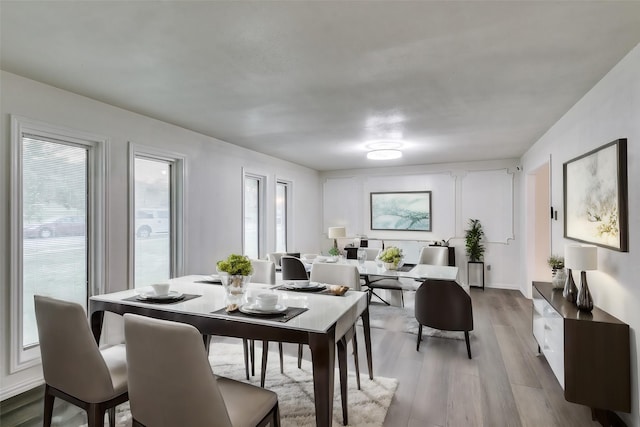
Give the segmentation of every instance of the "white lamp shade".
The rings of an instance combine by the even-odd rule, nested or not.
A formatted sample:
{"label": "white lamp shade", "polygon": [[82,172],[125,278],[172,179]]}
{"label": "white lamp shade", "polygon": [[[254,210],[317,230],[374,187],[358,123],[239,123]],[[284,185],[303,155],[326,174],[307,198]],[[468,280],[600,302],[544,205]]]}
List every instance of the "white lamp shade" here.
{"label": "white lamp shade", "polygon": [[346,235],[346,231],[345,227],[329,227],[328,232],[328,237],[333,239],[345,237]]}
{"label": "white lamp shade", "polygon": [[597,270],[597,250],[596,246],[569,245],[565,247],[565,266],[570,269],[580,271]]}

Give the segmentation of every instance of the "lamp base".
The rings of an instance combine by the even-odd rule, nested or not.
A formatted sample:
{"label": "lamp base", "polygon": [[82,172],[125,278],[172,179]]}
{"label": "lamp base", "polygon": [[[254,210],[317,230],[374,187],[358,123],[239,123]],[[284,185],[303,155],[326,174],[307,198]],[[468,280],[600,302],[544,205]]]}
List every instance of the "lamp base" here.
{"label": "lamp base", "polygon": [[575,303],[577,298],[578,290],[573,279],[572,274],[572,270],[567,267],[567,276],[564,287],[563,294],[564,298],[570,302]]}
{"label": "lamp base", "polygon": [[586,271],[581,271],[581,286],[578,292],[576,302],[577,307],[580,311],[591,312],[593,309],[593,301],[592,297],[588,288],[586,277]]}

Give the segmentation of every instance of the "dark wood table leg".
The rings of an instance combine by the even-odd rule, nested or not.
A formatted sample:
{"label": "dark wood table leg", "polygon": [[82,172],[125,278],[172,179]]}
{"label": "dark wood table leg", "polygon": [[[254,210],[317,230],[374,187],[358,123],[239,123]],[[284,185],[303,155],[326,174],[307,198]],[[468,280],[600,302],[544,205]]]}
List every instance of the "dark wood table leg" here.
{"label": "dark wood table leg", "polygon": [[262,353],[261,374],[260,387],[264,388],[265,384],[266,376],[267,365],[268,355],[268,351],[269,341],[264,340],[263,342],[262,340]]}
{"label": "dark wood table leg", "polygon": [[336,342],[335,341],[335,329],[332,329],[325,334],[309,333],[309,344],[312,356],[316,418],[316,427],[330,427],[332,422],[334,383],[335,353]]}
{"label": "dark wood table leg", "polygon": [[368,367],[369,377],[373,381],[373,370],[372,359],[371,340],[370,329],[369,310],[368,306],[363,312],[361,316],[363,323],[363,330],[364,334],[365,346]]}
{"label": "dark wood table leg", "polygon": [[92,332],[95,340],[99,347],[104,317],[104,311],[96,311],[91,314],[91,320],[90,318]]}
{"label": "dark wood table leg", "polygon": [[337,345],[338,355],[340,388],[341,396],[342,409],[343,421],[343,425],[348,425],[348,414],[347,391],[347,341],[345,336],[338,341]]}

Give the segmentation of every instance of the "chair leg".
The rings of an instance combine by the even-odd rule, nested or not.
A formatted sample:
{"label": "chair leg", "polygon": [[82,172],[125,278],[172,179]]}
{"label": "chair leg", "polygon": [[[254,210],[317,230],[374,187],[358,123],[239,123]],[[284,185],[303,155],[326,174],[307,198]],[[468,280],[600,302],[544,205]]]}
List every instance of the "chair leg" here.
{"label": "chair leg", "polygon": [[298,369],[301,369],[301,365],[303,354],[303,345],[301,344],[299,344],[298,349]]}
{"label": "chair leg", "polygon": [[280,362],[280,368],[281,374],[284,374],[284,368],[283,370],[284,365],[283,356],[283,346],[282,342],[280,342],[278,343]]}
{"label": "chair leg", "polygon": [[89,404],[87,408],[87,413],[88,427],[104,427],[104,411],[99,404]]}
{"label": "chair leg", "polygon": [[280,421],[279,406],[277,402],[273,410],[273,414],[272,427],[280,427]]}
{"label": "chair leg", "polygon": [[466,344],[468,356],[469,359],[472,359],[470,347],[470,340],[469,333],[468,331],[464,331]]}
{"label": "chair leg", "polygon": [[249,357],[248,340],[245,338],[243,338],[243,350],[245,369],[246,378],[247,382],[250,378],[249,373]]}
{"label": "chair leg", "polygon": [[339,375],[340,383],[341,399],[342,407],[343,421],[343,425],[348,425],[348,414],[347,391],[347,373],[346,348],[347,344],[345,339],[342,338],[337,342],[338,352]]}
{"label": "chair leg", "polygon": [[51,425],[55,396],[49,392],[49,385],[45,385],[44,406],[43,423],[43,427],[50,427]]}
{"label": "chair leg", "polygon": [[356,332],[354,329],[354,334],[352,340],[353,352],[354,358],[355,372],[356,376],[357,388],[359,390],[361,390],[360,379],[359,368],[359,364],[358,349]]}
{"label": "chair leg", "polygon": [[261,376],[260,385],[263,389],[265,385],[266,373],[267,365],[268,351],[269,341],[262,341],[262,357]]}
{"label": "chair leg", "polygon": [[251,376],[255,376],[255,342],[252,338],[252,340],[250,340],[250,354],[251,372]]}
{"label": "chair leg", "polygon": [[420,344],[422,336],[422,324],[419,324],[418,332],[417,337],[417,344],[416,351],[419,351]]}
{"label": "chair leg", "polygon": [[107,409],[109,423],[109,427],[115,427],[115,418],[116,420],[115,411],[115,407],[114,407]]}

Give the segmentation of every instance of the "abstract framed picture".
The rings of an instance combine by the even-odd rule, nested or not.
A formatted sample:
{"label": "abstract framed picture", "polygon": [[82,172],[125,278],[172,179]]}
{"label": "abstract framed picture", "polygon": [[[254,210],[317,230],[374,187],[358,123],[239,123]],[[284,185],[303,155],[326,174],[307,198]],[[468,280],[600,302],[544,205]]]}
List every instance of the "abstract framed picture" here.
{"label": "abstract framed picture", "polygon": [[413,191],[409,192],[370,192],[371,230],[417,231],[431,231],[432,227],[431,208],[431,191]]}
{"label": "abstract framed picture", "polygon": [[627,139],[619,139],[566,162],[563,166],[564,190],[564,237],[570,239],[624,252],[628,252],[628,197],[627,174]]}

